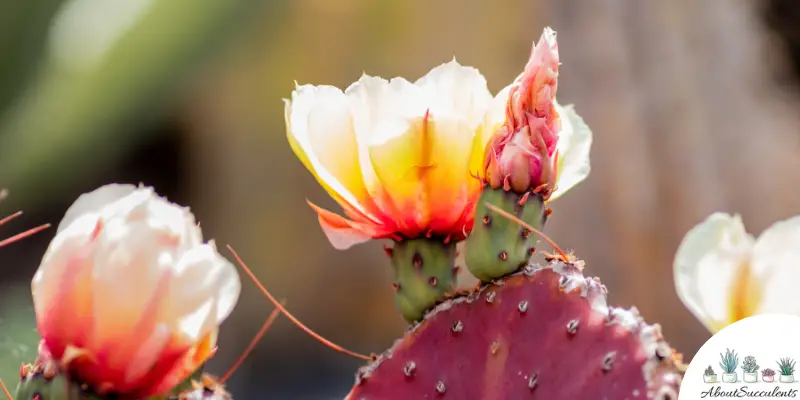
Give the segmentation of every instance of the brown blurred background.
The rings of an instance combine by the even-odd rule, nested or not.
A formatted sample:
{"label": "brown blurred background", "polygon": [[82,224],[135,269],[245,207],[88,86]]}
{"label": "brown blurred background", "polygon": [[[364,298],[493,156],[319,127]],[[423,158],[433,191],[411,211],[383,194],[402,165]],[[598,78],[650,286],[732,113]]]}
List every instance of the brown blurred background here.
{"label": "brown blurred background", "polygon": [[[678,301],[671,277],[672,257],[684,233],[714,210],[741,213],[750,231],[756,234],[775,221],[800,212],[800,103],[796,80],[800,66],[800,3],[792,1],[704,0],[495,0],[379,1],[335,0],[253,1],[237,0],[37,0],[0,3],[0,184],[10,190],[11,198],[0,206],[1,215],[24,207],[27,216],[2,230],[8,234],[42,222],[57,223],[76,196],[109,182],[147,183],[177,203],[190,205],[202,222],[206,236],[235,247],[267,286],[312,328],[339,344],[364,353],[383,351],[406,329],[393,304],[389,270],[378,242],[341,252],[331,249],[305,199],[336,208],[292,153],[286,141],[282,99],[290,96],[296,82],[347,86],[364,72],[385,77],[403,76],[412,80],[453,57],[482,71],[494,93],[518,75],[544,25],[557,30],[562,61],[559,101],[574,104],[594,132],[591,177],[555,204],[548,231],[561,244],[586,259],[588,273],[603,278],[615,306],[636,306],[648,321],[661,323],[670,343],[689,357],[710,336]],[[359,361],[337,353],[311,339],[281,318],[229,383],[237,399],[341,399],[350,387]],[[34,359],[36,336],[28,284],[53,233],[53,229],[0,251],[0,377],[15,382],[19,363]],[[273,308],[245,277],[241,301],[222,331],[220,350],[207,369],[221,376]]]}

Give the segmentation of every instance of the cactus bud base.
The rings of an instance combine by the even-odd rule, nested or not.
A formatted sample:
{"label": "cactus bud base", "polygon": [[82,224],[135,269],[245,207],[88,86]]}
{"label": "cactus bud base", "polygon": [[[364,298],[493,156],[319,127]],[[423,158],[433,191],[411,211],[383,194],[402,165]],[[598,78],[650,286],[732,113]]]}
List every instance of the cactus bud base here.
{"label": "cactus bud base", "polygon": [[88,387],[80,384],[70,379],[58,366],[56,362],[52,361],[46,361],[44,362],[38,362],[34,365],[29,365],[22,367],[20,375],[20,381],[17,387],[14,399],[19,400],[101,400],[101,397],[92,393]]}
{"label": "cactus bud base", "polygon": [[515,222],[499,216],[486,207],[487,202],[516,216],[537,229],[541,229],[544,225],[546,218],[543,196],[532,193],[520,194],[513,191],[507,191],[502,188],[494,189],[487,185],[478,200],[473,227],[465,245],[465,259],[469,270],[477,278],[484,282],[489,282],[517,271],[526,265],[535,250],[534,245],[538,239],[532,233]]}
{"label": "cactus bud base", "polygon": [[454,265],[456,254],[456,246],[454,242],[447,243],[443,240],[423,238],[419,239],[396,241],[393,248],[387,248],[395,274],[394,285],[396,306],[406,320],[412,322],[420,320],[426,311],[430,309],[438,302],[444,299],[446,294],[452,291],[455,286],[455,276]]}
{"label": "cactus bud base", "polygon": [[530,398],[553,399],[676,399],[683,372],[680,359],[663,339],[659,325],[646,325],[635,309],[625,310],[606,306],[606,288],[595,278],[585,278],[576,265],[554,262],[545,267],[526,266],[522,271],[440,304],[391,348],[369,365],[359,370],[354,387],[347,400],[381,400],[430,398],[471,399],[517,399]]}

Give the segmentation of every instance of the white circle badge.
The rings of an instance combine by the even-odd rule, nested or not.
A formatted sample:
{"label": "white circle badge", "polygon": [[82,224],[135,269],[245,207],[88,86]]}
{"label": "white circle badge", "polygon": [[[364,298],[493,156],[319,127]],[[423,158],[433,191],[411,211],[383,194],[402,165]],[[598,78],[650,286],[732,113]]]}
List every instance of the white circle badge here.
{"label": "white circle badge", "polygon": [[800,367],[797,363],[800,359],[800,316],[775,314],[765,314],[745,318],[726,327],[710,338],[698,351],[689,364],[682,382],[678,400],[713,399],[735,398],[739,399],[800,398]]}

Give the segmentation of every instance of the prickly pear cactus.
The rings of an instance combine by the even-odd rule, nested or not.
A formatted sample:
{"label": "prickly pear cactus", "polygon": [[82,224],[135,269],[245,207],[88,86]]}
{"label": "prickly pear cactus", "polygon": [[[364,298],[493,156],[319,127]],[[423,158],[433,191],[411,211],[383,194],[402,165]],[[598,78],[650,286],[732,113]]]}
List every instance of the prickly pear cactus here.
{"label": "prickly pear cactus", "polygon": [[683,371],[679,358],[661,336],[660,325],[646,325],[635,310],[609,308],[606,304],[606,289],[597,278],[584,278],[578,265],[555,261],[544,267],[528,265],[520,272],[439,305],[390,349],[369,365],[359,370],[355,384],[347,400],[378,400],[436,398],[464,399],[516,399],[534,397],[544,399],[676,399]]}
{"label": "prickly pear cactus", "polygon": [[513,191],[507,191],[502,188],[493,189],[487,185],[482,193],[477,205],[474,223],[471,233],[467,240],[465,259],[472,274],[477,278],[485,282],[513,273],[526,265],[535,250],[536,237],[529,230],[510,220],[499,216],[487,208],[487,203],[492,204],[528,223],[541,231],[546,220],[544,201],[541,195],[530,193],[520,195]]}

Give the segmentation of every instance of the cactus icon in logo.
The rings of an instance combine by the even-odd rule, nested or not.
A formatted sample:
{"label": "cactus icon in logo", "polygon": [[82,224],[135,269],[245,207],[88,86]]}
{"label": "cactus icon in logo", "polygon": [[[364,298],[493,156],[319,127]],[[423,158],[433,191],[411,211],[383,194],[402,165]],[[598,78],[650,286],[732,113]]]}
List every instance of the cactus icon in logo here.
{"label": "cactus icon in logo", "polygon": [[743,378],[744,382],[749,383],[757,383],[758,379],[759,366],[754,356],[748,354],[745,358],[742,364],[742,370],[744,371]]}
{"label": "cactus icon in logo", "polygon": [[711,365],[709,365],[705,370],[703,375],[703,379],[705,383],[717,383],[718,381],[718,377],[716,373],[713,369]]}
{"label": "cactus icon in logo", "polygon": [[790,383],[794,382],[794,378],[793,374],[795,370],[795,359],[788,357],[786,358],[782,358],[777,362],[778,364],[780,373],[779,380],[782,383]]}
{"label": "cactus icon in logo", "polygon": [[771,368],[767,368],[761,371],[762,375],[762,381],[765,382],[774,382],[776,372]]}
{"label": "cactus icon in logo", "polygon": [[726,349],[725,354],[720,353],[720,366],[723,372],[722,377],[722,381],[726,383],[734,383],[738,381],[738,376],[736,370],[739,364],[739,358],[738,354],[734,351],[730,349]]}

